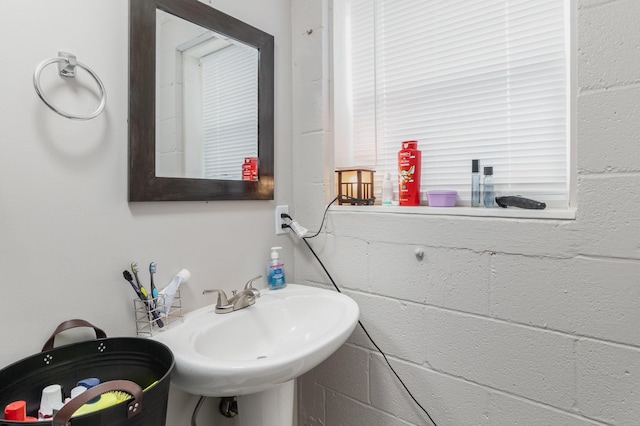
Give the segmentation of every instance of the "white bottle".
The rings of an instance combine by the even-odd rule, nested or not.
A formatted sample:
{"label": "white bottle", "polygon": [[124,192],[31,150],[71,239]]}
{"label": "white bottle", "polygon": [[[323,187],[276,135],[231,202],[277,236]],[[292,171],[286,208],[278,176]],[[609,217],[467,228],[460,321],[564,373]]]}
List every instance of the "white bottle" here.
{"label": "white bottle", "polygon": [[390,173],[385,171],[384,179],[382,183],[382,200],[381,202],[383,206],[389,206],[393,204],[393,184],[391,180]]}
{"label": "white bottle", "polygon": [[281,249],[281,247],[271,247],[271,260],[267,266],[267,283],[269,288],[274,290],[284,288],[286,285],[284,269],[284,264],[280,262],[277,250]]}
{"label": "white bottle", "polygon": [[164,304],[158,307],[159,312],[163,315],[168,315],[170,311],[172,303],[181,284],[189,280],[191,275],[189,271],[185,269],[181,269],[178,273],[173,279],[171,283],[166,287],[159,292],[159,295],[164,295]]}

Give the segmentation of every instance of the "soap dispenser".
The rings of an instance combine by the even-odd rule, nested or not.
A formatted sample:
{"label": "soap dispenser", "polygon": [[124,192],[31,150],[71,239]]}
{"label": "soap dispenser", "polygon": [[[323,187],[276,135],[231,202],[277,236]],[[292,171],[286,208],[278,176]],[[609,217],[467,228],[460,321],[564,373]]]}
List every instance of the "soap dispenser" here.
{"label": "soap dispenser", "polygon": [[267,266],[267,283],[269,288],[273,290],[278,289],[284,288],[286,285],[284,269],[284,265],[279,259],[279,255],[277,250],[281,249],[281,247],[271,247],[271,260]]}

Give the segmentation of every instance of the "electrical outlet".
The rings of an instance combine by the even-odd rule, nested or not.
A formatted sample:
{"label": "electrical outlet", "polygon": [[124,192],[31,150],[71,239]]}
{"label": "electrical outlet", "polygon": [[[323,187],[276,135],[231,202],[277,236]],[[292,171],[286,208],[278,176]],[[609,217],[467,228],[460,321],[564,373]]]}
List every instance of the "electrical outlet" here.
{"label": "electrical outlet", "polygon": [[289,229],[288,227],[284,228],[281,225],[286,223],[284,219],[281,216],[282,213],[289,214],[289,209],[288,205],[282,205],[280,206],[276,206],[275,211],[275,230],[276,235],[288,233]]}

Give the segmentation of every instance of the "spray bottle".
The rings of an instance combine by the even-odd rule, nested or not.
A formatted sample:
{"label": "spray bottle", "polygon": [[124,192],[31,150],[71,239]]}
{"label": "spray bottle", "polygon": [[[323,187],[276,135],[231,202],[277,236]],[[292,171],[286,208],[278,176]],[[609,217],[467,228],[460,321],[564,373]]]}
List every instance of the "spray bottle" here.
{"label": "spray bottle", "polygon": [[267,266],[267,283],[269,288],[273,290],[278,289],[284,288],[286,285],[284,269],[284,265],[279,259],[278,250],[283,247],[271,247],[271,260]]}

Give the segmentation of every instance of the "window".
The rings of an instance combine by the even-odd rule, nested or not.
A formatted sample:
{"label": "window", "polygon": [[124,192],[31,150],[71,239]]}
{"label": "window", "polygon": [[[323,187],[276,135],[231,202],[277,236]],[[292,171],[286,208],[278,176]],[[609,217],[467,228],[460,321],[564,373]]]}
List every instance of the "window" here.
{"label": "window", "polygon": [[397,173],[397,154],[404,140],[418,140],[422,156],[422,191],[433,189],[453,189],[458,191],[458,205],[470,205],[470,179],[472,159],[479,159],[481,167],[493,166],[496,195],[519,195],[545,202],[549,207],[567,207],[570,203],[570,150],[569,11],[570,0],[347,0],[334,2],[334,110],[336,167],[368,166],[376,169],[376,196],[380,197],[381,179],[385,172]]}

